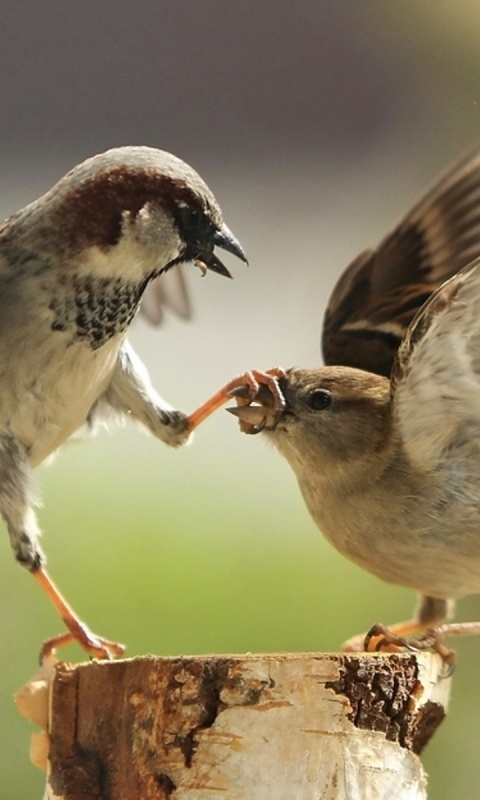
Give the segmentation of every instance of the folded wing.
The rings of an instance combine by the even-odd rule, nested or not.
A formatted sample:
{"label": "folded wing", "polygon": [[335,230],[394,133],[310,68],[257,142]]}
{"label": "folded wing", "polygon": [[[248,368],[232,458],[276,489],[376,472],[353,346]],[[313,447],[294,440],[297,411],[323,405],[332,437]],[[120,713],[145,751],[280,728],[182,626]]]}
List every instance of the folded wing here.
{"label": "folded wing", "polygon": [[462,463],[476,464],[471,452],[480,457],[480,259],[477,259],[441,287],[422,308],[410,326],[400,346],[392,371],[392,395],[394,419],[409,458],[420,468],[435,469],[447,454],[451,469],[458,471],[457,479],[461,479]]}

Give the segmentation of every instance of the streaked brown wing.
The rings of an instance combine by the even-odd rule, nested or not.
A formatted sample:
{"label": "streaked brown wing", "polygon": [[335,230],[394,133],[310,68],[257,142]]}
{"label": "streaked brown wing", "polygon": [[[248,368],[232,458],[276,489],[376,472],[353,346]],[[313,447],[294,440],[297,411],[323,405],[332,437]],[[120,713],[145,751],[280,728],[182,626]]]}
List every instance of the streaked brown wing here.
{"label": "streaked brown wing", "polygon": [[379,246],[360,255],[345,271],[334,289],[328,304],[323,327],[322,346],[325,363],[357,367],[388,377],[400,342],[411,320],[434,290],[480,254],[480,146],[477,146],[445,173]]}
{"label": "streaked brown wing", "polygon": [[181,318],[188,319],[191,315],[191,306],[186,283],[184,265],[180,264],[157,277],[148,285],[141,302],[140,313],[147,318],[152,325],[159,325],[163,320],[164,310],[168,308]]}

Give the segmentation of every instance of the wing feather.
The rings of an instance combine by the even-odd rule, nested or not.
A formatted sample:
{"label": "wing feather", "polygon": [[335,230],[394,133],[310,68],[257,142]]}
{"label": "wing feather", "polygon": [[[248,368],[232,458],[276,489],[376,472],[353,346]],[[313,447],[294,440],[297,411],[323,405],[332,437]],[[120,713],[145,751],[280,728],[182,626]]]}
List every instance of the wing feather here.
{"label": "wing feather", "polygon": [[392,371],[392,396],[394,420],[409,458],[420,468],[434,469],[448,451],[452,469],[455,464],[455,452],[466,446],[480,452],[480,257],[444,284],[432,296],[413,320],[399,348]]}
{"label": "wing feather", "polygon": [[326,364],[353,366],[383,375],[388,377],[401,339],[418,309],[442,283],[480,255],[480,146],[477,146],[444,174],[375,250],[366,251],[347,268],[334,289],[328,305],[323,328],[322,347]]}
{"label": "wing feather", "polygon": [[189,319],[191,315],[191,306],[187,288],[184,265],[180,264],[162,274],[151,282],[147,287],[143,296],[140,308],[140,313],[147,318],[152,325],[160,325],[163,320],[165,309],[169,309],[183,319]]}

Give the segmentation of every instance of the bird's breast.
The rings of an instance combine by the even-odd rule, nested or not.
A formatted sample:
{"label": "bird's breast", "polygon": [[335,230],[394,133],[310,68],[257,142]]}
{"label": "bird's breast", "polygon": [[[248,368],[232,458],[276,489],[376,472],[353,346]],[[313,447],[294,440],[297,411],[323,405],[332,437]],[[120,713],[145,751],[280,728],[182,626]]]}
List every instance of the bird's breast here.
{"label": "bird's breast", "polygon": [[43,338],[40,336],[7,354],[4,347],[0,352],[0,428],[13,433],[27,448],[32,466],[36,466],[59,447],[79,428],[86,423],[91,408],[107,388],[115,368],[118,353],[123,337],[115,337],[100,349],[93,350],[86,341],[79,339],[67,346],[65,336],[60,333],[51,332]]}
{"label": "bird's breast", "polygon": [[17,250],[4,252],[0,248],[0,429],[14,434],[27,448],[33,466],[39,464],[85,423],[92,407],[108,386],[115,368],[118,354],[138,305],[142,289],[140,285],[132,285],[119,278],[102,278],[70,265],[72,269],[54,267],[51,262]]}
{"label": "bird's breast", "polygon": [[320,489],[319,485],[300,479],[299,484],[309,512],[323,534],[343,555],[383,580],[412,588],[432,596],[456,598],[480,591],[480,511],[477,500],[468,501],[466,493],[449,492],[442,480],[436,486],[433,477],[431,481],[408,488],[392,485],[366,487],[364,492],[338,493],[326,484]]}

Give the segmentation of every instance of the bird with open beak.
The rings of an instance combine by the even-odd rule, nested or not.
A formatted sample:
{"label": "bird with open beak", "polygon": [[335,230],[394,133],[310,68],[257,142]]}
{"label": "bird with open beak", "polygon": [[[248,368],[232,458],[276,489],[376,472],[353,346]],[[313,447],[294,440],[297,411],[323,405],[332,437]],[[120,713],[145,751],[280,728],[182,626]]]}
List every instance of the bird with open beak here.
{"label": "bird with open beak", "polygon": [[[91,654],[106,658],[123,653],[123,646],[93,634],[81,621],[56,588],[45,569],[45,557],[39,545],[39,530],[32,506],[36,502],[31,471],[83,427],[93,428],[113,417],[126,416],[140,423],[154,436],[173,447],[185,443],[197,423],[196,417],[173,409],[153,389],[146,370],[127,340],[128,329],[146,293],[146,314],[156,322],[166,295],[161,275],[176,273],[187,263],[226,276],[230,274],[214,250],[218,246],[246,262],[244,251],[224,222],[219,205],[204,181],[191,167],[172,154],[149,147],[120,147],[92,157],[73,169],[47,193],[0,224],[0,513],[8,530],[15,558],[39,581],[62,616],[68,631],[45,645],[44,652],[75,639]],[[185,311],[184,283],[180,275],[177,307]]]}
{"label": "bird with open beak", "polygon": [[[418,590],[421,598],[415,619],[386,629],[379,625],[371,631],[376,644],[433,644],[448,658],[451,652],[440,642],[441,635],[480,632],[480,623],[439,626],[449,617],[456,599],[480,590],[480,150],[476,150],[454,166],[376,249],[360,256],[342,275],[328,304],[323,331],[324,368],[253,371],[230,382],[223,393],[237,398],[238,407],[229,409],[240,421],[241,431],[266,436],[290,463],[311,516],[329,541],[344,555],[381,579]],[[346,643],[351,648],[362,649],[364,636]],[[436,635],[419,635],[437,625]],[[220,405],[222,390],[214,397]]]}

